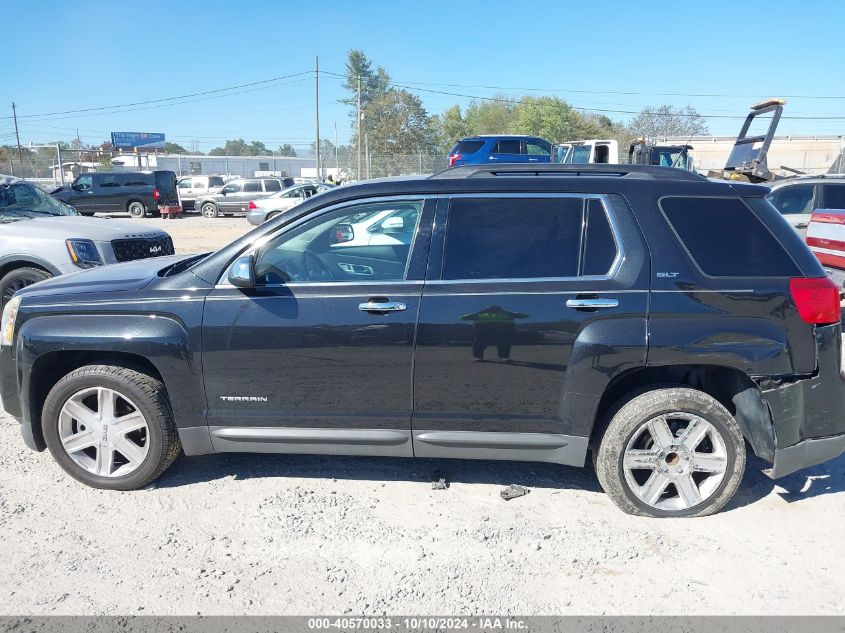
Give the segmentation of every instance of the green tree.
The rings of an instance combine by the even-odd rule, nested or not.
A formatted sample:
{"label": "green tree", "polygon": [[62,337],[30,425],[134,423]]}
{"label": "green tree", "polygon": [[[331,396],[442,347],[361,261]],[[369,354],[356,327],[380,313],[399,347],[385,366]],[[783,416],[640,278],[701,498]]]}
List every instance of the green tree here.
{"label": "green tree", "polygon": [[254,141],[247,143],[244,139],[240,138],[239,139],[227,140],[223,147],[216,147],[209,152],[209,155],[216,156],[224,155],[231,156],[246,156],[269,155],[270,153],[265,144],[259,141]]}
{"label": "green tree", "polygon": [[365,112],[365,122],[370,154],[376,157],[371,175],[375,176],[400,174],[412,168],[404,162],[408,155],[424,154],[429,155],[436,151],[436,137],[431,120],[419,97],[405,90],[394,89],[372,100]]}
{"label": "green tree", "polygon": [[280,145],[276,153],[284,157],[296,157],[297,153],[295,149],[291,144],[285,143],[286,144]]}
{"label": "green tree", "polygon": [[263,142],[253,140],[250,144],[248,149],[249,153],[248,155],[256,156],[261,155],[268,155],[272,153],[270,151]]}
{"label": "green tree", "polygon": [[437,144],[441,152],[448,152],[455,144],[460,139],[468,135],[467,121],[464,118],[460,105],[456,104],[443,111],[442,115],[432,117],[432,123],[435,129],[437,137]]}
{"label": "green tree", "polygon": [[350,97],[339,100],[343,103],[353,107],[352,117],[354,118],[357,104],[358,82],[360,77],[361,95],[361,103],[362,111],[374,99],[386,93],[390,89],[391,77],[381,65],[373,70],[372,63],[362,50],[349,50],[346,65],[346,77],[342,87],[351,93]]}
{"label": "green tree", "polygon": [[170,142],[165,142],[163,149],[163,152],[167,154],[188,154],[187,150],[182,146],[176,143]]}
{"label": "green tree", "polygon": [[501,95],[497,95],[493,99],[472,101],[467,108],[463,117],[466,124],[466,131],[468,135],[490,134],[507,134],[516,133],[516,120],[514,114],[517,100]]}

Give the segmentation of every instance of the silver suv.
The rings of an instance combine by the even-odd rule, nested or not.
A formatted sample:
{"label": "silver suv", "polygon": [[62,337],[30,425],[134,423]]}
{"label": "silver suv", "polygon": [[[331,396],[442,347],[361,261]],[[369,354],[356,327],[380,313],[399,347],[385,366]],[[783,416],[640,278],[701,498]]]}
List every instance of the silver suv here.
{"label": "silver suv", "polygon": [[791,225],[803,235],[808,225],[813,211],[817,209],[845,209],[845,174],[828,174],[830,175],[803,176],[780,181],[774,184],[767,198],[783,215]]}
{"label": "silver suv", "polygon": [[174,254],[172,238],[161,229],[143,230],[135,223],[103,218],[81,217],[73,207],[54,198],[33,184],[17,178],[0,175],[0,304],[1,308],[19,290],[34,283],[63,274],[103,265],[139,259]]}
{"label": "silver suv", "polygon": [[199,195],[195,200],[195,207],[199,209],[204,217],[213,218],[222,215],[239,215],[248,213],[249,201],[259,199],[271,195],[294,184],[293,178],[243,178],[230,181],[216,194]]}
{"label": "silver suv", "polygon": [[194,175],[179,177],[177,181],[177,189],[182,209],[186,211],[195,208],[195,201],[197,196],[205,194],[214,194],[219,192],[223,187],[225,183],[223,177],[218,175]]}

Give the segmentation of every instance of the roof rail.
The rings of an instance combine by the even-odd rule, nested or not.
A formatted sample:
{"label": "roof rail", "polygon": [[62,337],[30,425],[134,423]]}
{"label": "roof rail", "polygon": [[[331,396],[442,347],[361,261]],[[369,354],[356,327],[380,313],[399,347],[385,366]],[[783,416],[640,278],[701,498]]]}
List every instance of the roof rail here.
{"label": "roof rail", "polygon": [[455,179],[485,177],[506,177],[555,176],[618,177],[635,179],[701,181],[707,181],[706,177],[697,173],[677,168],[642,165],[616,164],[586,164],[578,165],[554,163],[536,164],[514,163],[502,163],[494,165],[462,165],[434,173],[428,178],[435,179]]}

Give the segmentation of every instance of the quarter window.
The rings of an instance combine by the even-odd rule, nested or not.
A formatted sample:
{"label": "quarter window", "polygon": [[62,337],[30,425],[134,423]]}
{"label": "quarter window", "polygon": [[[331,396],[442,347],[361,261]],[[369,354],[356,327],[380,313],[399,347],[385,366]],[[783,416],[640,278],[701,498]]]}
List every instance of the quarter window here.
{"label": "quarter window", "polygon": [[708,198],[672,197],[663,199],[660,204],[662,211],[696,264],[706,275],[724,277],[787,277],[799,275],[798,269],[785,250],[750,208],[737,198]]}
{"label": "quarter window", "polygon": [[573,277],[578,275],[584,207],[584,199],[572,198],[525,199],[514,198],[490,199],[454,198],[450,207],[445,246],[442,278],[451,280],[466,279],[540,278]]}
{"label": "quarter window", "polygon": [[825,208],[834,209],[845,209],[845,184],[824,184],[822,187],[824,204]]}
{"label": "quarter window", "polygon": [[590,199],[587,203],[584,257],[582,274],[587,275],[607,275],[616,258],[618,250],[607,215],[601,202],[595,199]]}

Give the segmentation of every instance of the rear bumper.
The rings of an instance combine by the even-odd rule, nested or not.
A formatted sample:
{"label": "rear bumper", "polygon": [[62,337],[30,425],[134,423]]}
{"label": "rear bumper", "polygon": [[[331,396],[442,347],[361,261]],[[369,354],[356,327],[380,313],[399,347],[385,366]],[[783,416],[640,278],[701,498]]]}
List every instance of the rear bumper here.
{"label": "rear bumper", "polygon": [[845,453],[845,381],[841,369],[841,327],[837,324],[815,328],[815,335],[817,350],[817,370],[814,376],[782,384],[763,391],[763,398],[771,414],[774,434],[774,452],[773,466],[765,472],[774,479],[835,458]]}
{"label": "rear bumper", "polygon": [[804,468],[820,464],[838,457],[845,453],[845,435],[839,435],[831,437],[808,439],[790,447],[776,450],[773,467],[764,471],[768,476],[774,479],[788,475]]}

